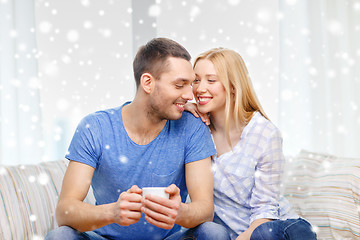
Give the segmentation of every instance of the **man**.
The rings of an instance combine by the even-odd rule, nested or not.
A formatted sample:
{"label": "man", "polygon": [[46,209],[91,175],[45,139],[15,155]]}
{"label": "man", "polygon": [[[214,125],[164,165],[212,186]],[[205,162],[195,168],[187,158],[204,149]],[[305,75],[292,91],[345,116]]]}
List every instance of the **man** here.
{"label": "man", "polygon": [[[120,107],[90,114],[81,121],[75,133],[66,156],[70,162],[64,177],[63,184],[56,211],[56,220],[61,227],[49,233],[47,239],[179,239],[185,235],[192,235],[198,239],[220,239],[227,234],[220,226],[210,222],[213,217],[213,181],[210,156],[216,153],[207,126],[189,113],[183,113],[185,103],[192,98],[191,84],[195,77],[191,66],[189,53],[179,44],[167,38],[155,38],[140,48],[133,62],[134,74],[137,87],[136,95],[133,101]],[[143,197],[141,187],[165,187],[170,199],[150,195]],[[96,201],[96,206],[83,203],[91,183]],[[190,229],[184,232],[179,232],[180,226]],[[192,202],[185,203],[187,192]]]}

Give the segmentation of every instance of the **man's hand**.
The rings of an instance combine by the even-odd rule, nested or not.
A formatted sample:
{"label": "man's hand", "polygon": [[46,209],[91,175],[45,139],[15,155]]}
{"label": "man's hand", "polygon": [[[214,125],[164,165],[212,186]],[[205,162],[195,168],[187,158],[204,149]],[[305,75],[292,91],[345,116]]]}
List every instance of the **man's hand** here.
{"label": "man's hand", "polygon": [[138,186],[134,185],[130,188],[130,189],[125,192],[122,192],[119,197],[114,207],[114,218],[116,223],[123,226],[128,226],[137,222],[138,222],[142,215],[141,210],[142,203],[141,205],[142,196],[141,195],[142,191]]}
{"label": "man's hand", "polygon": [[175,185],[173,184],[168,187],[165,190],[166,193],[169,193],[169,199],[164,198],[154,195],[149,194],[144,197],[142,201],[143,206],[141,210],[145,215],[145,219],[150,223],[158,227],[165,229],[170,229],[174,226],[181,204],[180,189]]}
{"label": "man's hand", "polygon": [[191,113],[196,117],[198,118],[200,115],[201,120],[207,125],[210,125],[210,121],[209,117],[207,113],[201,113],[198,109],[196,104],[194,103],[189,102],[184,105],[185,112],[186,111],[187,111]]}

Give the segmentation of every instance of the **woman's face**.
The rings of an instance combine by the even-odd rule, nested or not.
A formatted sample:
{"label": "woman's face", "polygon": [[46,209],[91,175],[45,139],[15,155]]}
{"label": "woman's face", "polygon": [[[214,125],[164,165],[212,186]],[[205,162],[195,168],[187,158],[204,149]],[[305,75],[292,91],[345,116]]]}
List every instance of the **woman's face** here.
{"label": "woman's face", "polygon": [[195,80],[193,83],[193,93],[198,104],[198,110],[203,113],[209,113],[219,111],[224,111],[225,107],[226,95],[225,89],[223,85],[220,81],[217,75],[215,68],[213,64],[210,60],[206,59],[202,59],[197,62],[194,68],[195,76]]}

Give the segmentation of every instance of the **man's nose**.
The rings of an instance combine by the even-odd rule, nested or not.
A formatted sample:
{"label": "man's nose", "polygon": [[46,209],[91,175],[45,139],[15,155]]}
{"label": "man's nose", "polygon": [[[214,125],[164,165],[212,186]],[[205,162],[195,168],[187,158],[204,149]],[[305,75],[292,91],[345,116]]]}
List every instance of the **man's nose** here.
{"label": "man's nose", "polygon": [[185,91],[182,96],[183,99],[187,100],[191,100],[193,99],[193,95],[191,86],[189,85],[185,87]]}

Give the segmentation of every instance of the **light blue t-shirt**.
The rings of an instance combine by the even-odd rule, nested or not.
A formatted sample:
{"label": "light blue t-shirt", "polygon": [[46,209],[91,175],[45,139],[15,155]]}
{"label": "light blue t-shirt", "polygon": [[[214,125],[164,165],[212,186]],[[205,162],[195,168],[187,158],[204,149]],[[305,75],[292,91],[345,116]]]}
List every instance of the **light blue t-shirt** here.
{"label": "light blue t-shirt", "polygon": [[[71,142],[66,158],[75,161],[82,162],[95,168],[92,182],[92,186],[97,205],[116,202],[121,192],[126,191],[134,185],[141,187],[166,187],[172,184],[176,184],[180,190],[182,200],[184,203],[188,194],[185,181],[185,164],[206,158],[216,153],[208,127],[198,118],[185,111],[179,120],[168,120],[165,126],[156,138],[147,145],[138,145],[130,139],[123,125],[121,107],[96,112],[85,117],[79,124]],[[94,231],[110,239],[161,239],[176,231],[181,227],[176,225],[172,230],[161,229],[152,225],[145,220],[143,216],[137,223],[126,227],[115,224],[110,224]]]}

